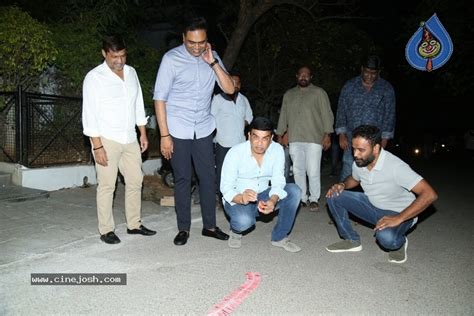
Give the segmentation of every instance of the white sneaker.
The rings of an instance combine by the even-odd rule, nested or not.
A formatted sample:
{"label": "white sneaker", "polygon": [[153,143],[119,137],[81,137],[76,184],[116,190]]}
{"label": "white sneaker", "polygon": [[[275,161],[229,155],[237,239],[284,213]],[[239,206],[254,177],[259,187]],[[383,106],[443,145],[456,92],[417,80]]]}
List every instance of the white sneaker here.
{"label": "white sneaker", "polygon": [[337,242],[326,247],[327,251],[336,253],[341,252],[357,252],[362,250],[362,246],[360,242],[360,241],[343,240],[338,242]]}
{"label": "white sneaker", "polygon": [[284,249],[287,251],[295,253],[295,252],[299,252],[301,249],[300,247],[293,243],[286,237],[279,241],[273,241],[271,242],[273,246],[285,248]]}
{"label": "white sneaker", "polygon": [[229,232],[228,246],[231,248],[239,248],[241,247],[241,243],[242,235],[240,234],[235,233],[232,231]]}
{"label": "white sneaker", "polygon": [[388,254],[389,259],[388,260],[389,262],[396,263],[403,263],[407,261],[407,254],[408,240],[405,236],[406,241],[404,245],[399,249],[394,251],[390,251]]}

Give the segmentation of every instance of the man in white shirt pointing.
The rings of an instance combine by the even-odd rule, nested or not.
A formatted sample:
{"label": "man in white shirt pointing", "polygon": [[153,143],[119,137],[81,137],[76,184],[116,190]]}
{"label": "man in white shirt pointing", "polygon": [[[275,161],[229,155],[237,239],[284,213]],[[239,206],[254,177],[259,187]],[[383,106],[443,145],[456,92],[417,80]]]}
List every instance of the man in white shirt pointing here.
{"label": "man in white shirt pointing", "polygon": [[[145,116],[143,97],[138,77],[134,68],[126,65],[126,49],[123,39],[118,36],[112,35],[104,38],[102,48],[104,62],[93,69],[86,75],[83,85],[83,108],[82,117],[84,134],[90,137],[97,175],[97,200],[98,226],[102,241],[109,244],[115,244],[121,242],[114,232],[115,228],[112,207],[118,169],[125,178],[125,207],[127,226],[127,233],[149,236],[157,233],[148,229],[141,224],[141,191],[143,179],[141,154],[149,147],[145,127],[147,120]],[[137,140],[136,125],[140,131],[139,144]]]}
{"label": "man in white shirt pointing", "polygon": [[236,72],[231,72],[230,75],[234,84],[235,90],[233,94],[220,93],[214,96],[211,103],[211,113],[215,118],[216,124],[215,147],[216,173],[217,187],[220,188],[220,182],[222,167],[225,156],[231,147],[246,141],[245,136],[245,128],[253,119],[253,114],[248,99],[240,92],[241,84],[240,75]]}

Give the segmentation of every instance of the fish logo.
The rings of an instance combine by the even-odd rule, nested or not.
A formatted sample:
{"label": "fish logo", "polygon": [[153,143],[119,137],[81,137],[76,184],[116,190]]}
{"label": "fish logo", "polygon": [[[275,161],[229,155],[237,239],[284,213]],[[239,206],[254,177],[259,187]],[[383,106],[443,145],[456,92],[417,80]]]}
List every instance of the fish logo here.
{"label": "fish logo", "polygon": [[451,57],[453,50],[453,45],[449,35],[435,13],[428,21],[421,23],[419,28],[410,39],[406,45],[405,54],[407,61],[413,68],[424,71],[430,72],[444,65]]}

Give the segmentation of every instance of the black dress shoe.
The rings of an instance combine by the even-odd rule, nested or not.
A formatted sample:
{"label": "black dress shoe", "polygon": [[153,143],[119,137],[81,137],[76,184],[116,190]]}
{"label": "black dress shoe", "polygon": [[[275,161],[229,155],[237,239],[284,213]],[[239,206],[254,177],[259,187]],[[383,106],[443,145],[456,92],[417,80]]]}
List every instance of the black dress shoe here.
{"label": "black dress shoe", "polygon": [[137,229],[131,229],[133,230],[127,229],[127,233],[130,234],[140,234],[146,236],[156,235],[156,231],[151,230],[142,225]]}
{"label": "black dress shoe", "polygon": [[113,231],[112,231],[100,236],[100,239],[104,242],[108,244],[116,244],[120,243],[120,240]]}
{"label": "black dress shoe", "polygon": [[208,237],[212,237],[221,240],[228,240],[230,236],[220,230],[218,227],[214,227],[216,228],[214,230],[210,230],[203,228],[202,233],[202,235]]}
{"label": "black dress shoe", "polygon": [[189,237],[189,232],[185,231],[180,231],[176,236],[174,239],[174,244],[177,245],[185,245]]}

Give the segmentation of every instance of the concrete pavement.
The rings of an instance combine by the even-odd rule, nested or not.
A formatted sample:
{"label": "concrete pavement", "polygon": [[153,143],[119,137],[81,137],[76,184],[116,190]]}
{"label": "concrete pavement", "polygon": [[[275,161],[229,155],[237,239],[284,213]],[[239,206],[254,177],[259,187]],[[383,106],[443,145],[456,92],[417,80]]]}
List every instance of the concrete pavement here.
{"label": "concrete pavement", "polygon": [[[244,238],[240,249],[229,249],[226,242],[200,236],[202,225],[199,206],[192,206],[193,223],[189,243],[181,247],[174,246],[172,241],[176,233],[176,220],[173,208],[163,207],[149,201],[143,201],[143,221],[146,226],[159,232],[153,237],[127,235],[124,215],[123,186],[118,187],[114,206],[117,235],[123,240],[119,245],[106,245],[98,237],[95,202],[95,187],[68,189],[50,192],[50,198],[21,201],[0,201],[0,315],[56,315],[75,314],[108,315],[124,314],[139,315],[206,315],[214,306],[244,283],[247,272],[259,272],[262,281],[234,310],[234,315],[345,315],[349,314],[398,315],[432,314],[441,315],[474,315],[473,221],[474,187],[472,183],[474,167],[467,162],[433,161],[413,165],[438,190],[439,200],[421,219],[415,230],[409,236],[408,261],[400,265],[389,263],[386,254],[374,242],[372,229],[361,225],[355,227],[361,235],[364,249],[360,252],[336,254],[327,252],[323,247],[339,239],[334,225],[328,224],[329,218],[322,198],[321,211],[313,213],[300,209],[290,238],[304,249],[298,253],[289,253],[270,244],[270,234],[276,219],[270,222],[257,222],[256,229]],[[127,273],[127,285],[100,286],[96,285],[30,285],[30,273]],[[323,167],[323,192],[336,180],[328,176],[328,166]],[[228,223],[222,211],[218,210],[218,225],[227,232]]]}

